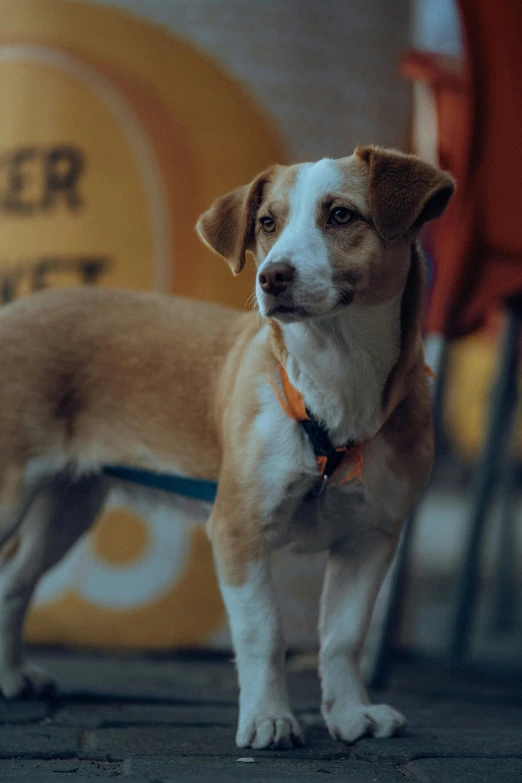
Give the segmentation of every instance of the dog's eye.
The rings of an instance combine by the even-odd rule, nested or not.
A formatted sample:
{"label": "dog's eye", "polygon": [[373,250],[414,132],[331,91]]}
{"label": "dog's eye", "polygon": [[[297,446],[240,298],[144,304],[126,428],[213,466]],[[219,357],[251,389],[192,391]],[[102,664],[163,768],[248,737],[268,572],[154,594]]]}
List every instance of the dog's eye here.
{"label": "dog's eye", "polygon": [[354,216],[352,212],[348,209],[344,207],[335,207],[331,212],[328,219],[328,222],[338,225],[347,225],[353,220]]}
{"label": "dog's eye", "polygon": [[275,221],[268,216],[266,216],[259,218],[259,222],[260,222],[264,232],[267,233],[273,233],[275,230]]}

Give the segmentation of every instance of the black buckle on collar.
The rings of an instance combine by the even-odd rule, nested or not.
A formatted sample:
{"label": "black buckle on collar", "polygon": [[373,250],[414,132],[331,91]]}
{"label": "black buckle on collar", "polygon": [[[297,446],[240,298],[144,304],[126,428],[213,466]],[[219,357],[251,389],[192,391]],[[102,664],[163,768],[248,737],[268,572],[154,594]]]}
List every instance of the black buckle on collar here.
{"label": "black buckle on collar", "polygon": [[307,409],[309,420],[301,420],[300,423],[308,436],[316,457],[326,457],[326,463],[322,477],[323,483],[334,473],[346,456],[346,452],[354,442],[349,442],[343,449],[336,449],[330,439],[327,429],[316,420]]}

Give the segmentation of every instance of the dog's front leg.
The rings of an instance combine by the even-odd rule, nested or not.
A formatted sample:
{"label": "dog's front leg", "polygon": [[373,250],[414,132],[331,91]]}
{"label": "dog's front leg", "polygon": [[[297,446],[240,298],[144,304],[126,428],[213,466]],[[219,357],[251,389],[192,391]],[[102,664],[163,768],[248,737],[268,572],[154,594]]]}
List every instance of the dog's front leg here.
{"label": "dog's front leg", "polygon": [[[210,529],[221,590],[228,614],[235,654],[240,688],[239,719],[236,742],[239,747],[266,748],[288,748],[304,744],[303,732],[290,707],[284,673],[285,645],[274,589],[271,580],[269,555],[260,544],[246,520],[236,520],[221,515],[219,497],[210,519]],[[237,509],[230,513],[237,516]]]}
{"label": "dog's front leg", "polygon": [[330,553],[321,601],[320,632],[321,639],[320,668],[323,695],[322,713],[330,733],[334,738],[353,742],[367,733],[377,737],[387,737],[396,733],[406,725],[406,720],[400,713],[385,704],[371,705],[360,672],[360,657],[378,592],[395,551],[396,539],[375,530],[335,546]]}

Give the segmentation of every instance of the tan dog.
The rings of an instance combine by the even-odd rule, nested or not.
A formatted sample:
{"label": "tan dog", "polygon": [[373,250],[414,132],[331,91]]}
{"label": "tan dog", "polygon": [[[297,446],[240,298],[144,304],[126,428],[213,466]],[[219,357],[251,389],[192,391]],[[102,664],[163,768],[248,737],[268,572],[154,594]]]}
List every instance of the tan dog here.
{"label": "tan dog", "polygon": [[387,705],[370,705],[359,671],[359,657],[378,590],[395,551],[401,527],[429,473],[433,455],[431,413],[420,332],[424,281],[423,263],[415,241],[422,224],[442,213],[454,189],[452,177],[413,157],[368,146],[348,158],[269,169],[251,183],[217,200],[198,222],[203,241],[226,259],[236,275],[244,267],[246,250],[253,252],[258,269],[255,297],[262,317],[161,295],[86,289],[46,292],[16,302],[0,310],[0,545],[18,535],[18,547],[6,546],[0,572],[0,688],[6,697],[18,697],[29,685],[37,694],[49,686],[49,676],[25,666],[22,649],[23,619],[37,581],[91,525],[111,485],[100,469],[117,464],[219,480],[218,492],[208,527],[235,647],[241,694],[237,744],[242,747],[290,747],[304,740],[289,703],[284,676],[285,649],[269,567],[270,550],[287,545],[300,552],[330,551],[321,607],[320,654],[324,718],[332,736],[350,742],[367,733],[384,738],[406,724],[402,715]]}

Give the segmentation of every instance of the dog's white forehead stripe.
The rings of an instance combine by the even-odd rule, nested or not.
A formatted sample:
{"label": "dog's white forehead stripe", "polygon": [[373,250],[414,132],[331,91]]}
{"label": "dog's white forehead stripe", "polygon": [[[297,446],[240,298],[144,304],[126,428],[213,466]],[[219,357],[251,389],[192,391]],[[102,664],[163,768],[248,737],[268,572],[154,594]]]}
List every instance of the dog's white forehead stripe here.
{"label": "dog's white forehead stripe", "polygon": [[342,185],[342,176],[335,160],[329,159],[324,159],[314,164],[304,164],[299,172],[290,195],[290,221],[303,218],[309,220],[311,215],[315,213],[317,203],[325,196],[340,189]]}

